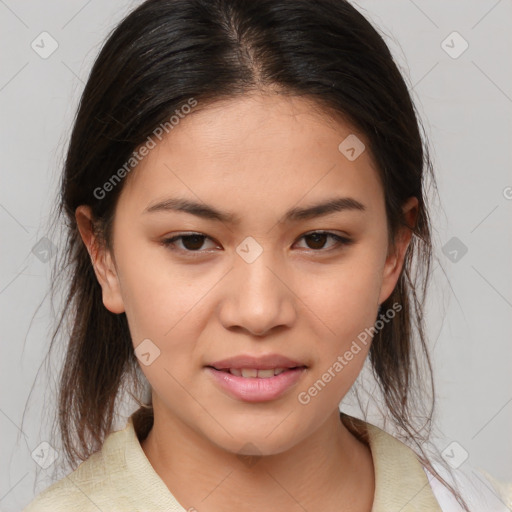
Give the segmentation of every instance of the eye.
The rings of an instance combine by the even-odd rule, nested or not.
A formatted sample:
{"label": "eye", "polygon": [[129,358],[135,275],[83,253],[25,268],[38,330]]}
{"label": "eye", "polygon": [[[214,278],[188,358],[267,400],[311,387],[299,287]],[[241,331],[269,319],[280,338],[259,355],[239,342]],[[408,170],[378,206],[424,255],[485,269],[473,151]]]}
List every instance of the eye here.
{"label": "eye", "polygon": [[[309,246],[308,248],[312,249],[316,252],[324,252],[332,249],[337,247],[349,245],[353,242],[350,238],[326,231],[317,231],[308,233],[302,236],[301,239],[307,240]],[[326,242],[330,237],[335,242],[331,246],[331,249],[327,249],[321,251]]]}
{"label": "eye", "polygon": [[[325,252],[334,248],[345,246],[352,244],[354,242],[350,238],[326,231],[315,231],[303,235],[300,239],[305,239],[309,249],[311,249],[315,252]],[[172,237],[162,240],[161,244],[168,248],[186,253],[199,253],[204,252],[202,249],[205,240],[213,240],[209,237],[201,233],[192,233],[186,234],[182,233]],[[326,242],[329,238],[335,241],[329,249],[324,248]],[[179,247],[175,243],[180,241],[183,246]]]}
{"label": "eye", "polygon": [[[164,240],[160,243],[166,247],[184,252],[202,252],[199,250],[203,245],[205,240],[210,238],[200,233],[192,233],[188,234],[180,234]],[[176,242],[180,240],[182,241],[183,247],[176,247]]]}

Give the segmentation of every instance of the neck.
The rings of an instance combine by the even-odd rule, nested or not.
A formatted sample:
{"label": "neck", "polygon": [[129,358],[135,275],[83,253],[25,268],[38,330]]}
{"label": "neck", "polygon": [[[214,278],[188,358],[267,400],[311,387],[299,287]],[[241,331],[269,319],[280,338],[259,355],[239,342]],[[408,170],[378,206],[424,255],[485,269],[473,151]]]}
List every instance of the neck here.
{"label": "neck", "polygon": [[224,450],[188,427],[173,416],[155,414],[153,426],[146,439],[141,442],[142,449],[155,470],[177,500],[187,510],[196,510],[202,512],[224,512],[250,510],[264,510],[268,512],[286,510],[309,511],[321,508],[326,512],[343,510],[349,512],[369,512],[372,506],[374,491],[374,471],[371,453],[368,446],[357,438],[344,424],[336,409],[320,427],[300,443],[281,453],[260,457],[244,457]]}

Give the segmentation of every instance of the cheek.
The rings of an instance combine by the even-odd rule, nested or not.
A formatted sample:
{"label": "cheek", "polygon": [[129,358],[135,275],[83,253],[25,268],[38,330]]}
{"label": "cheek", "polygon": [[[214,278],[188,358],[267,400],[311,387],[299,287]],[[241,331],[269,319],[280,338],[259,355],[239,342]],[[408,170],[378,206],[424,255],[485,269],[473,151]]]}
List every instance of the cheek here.
{"label": "cheek", "polygon": [[321,403],[333,403],[343,398],[358,376],[363,366],[371,344],[371,330],[376,321],[380,288],[382,281],[382,256],[375,246],[362,247],[330,274],[329,278],[323,278],[320,287],[315,279],[315,296],[310,298],[312,308],[322,322],[322,331],[317,332],[317,350],[318,362],[313,380],[319,379],[323,382],[332,382],[332,384],[327,384],[321,398],[314,407],[322,407]]}
{"label": "cheek", "polygon": [[[190,287],[190,276],[185,279],[167,267],[156,262],[152,265],[142,265],[141,260],[127,259],[123,281],[122,290],[128,324],[135,352],[140,362],[141,369],[157,395],[172,397],[181,402],[187,397],[179,383],[186,381],[195,364],[199,365],[199,359],[195,352],[197,346],[191,341],[198,338],[201,328],[201,312],[204,305],[204,290],[209,288],[204,278]],[[213,286],[213,282],[208,285]]]}
{"label": "cheek", "polygon": [[373,324],[378,307],[378,302],[382,281],[382,263],[377,252],[368,251],[366,255],[361,252],[345,262],[344,266],[339,268],[322,281],[322,286],[316,288],[315,296],[311,300],[311,304],[315,304],[315,309],[328,326],[335,332],[337,336],[344,340],[358,334],[361,330]]}
{"label": "cheek", "polygon": [[133,245],[141,248],[137,252],[126,250],[119,244],[119,266],[121,270],[121,292],[123,301],[135,344],[140,339],[153,337],[160,340],[167,340],[178,327],[185,323],[189,324],[206,291],[215,284],[214,276],[209,276],[201,269],[182,271],[179,266],[172,262],[163,248],[153,247],[143,242]]}

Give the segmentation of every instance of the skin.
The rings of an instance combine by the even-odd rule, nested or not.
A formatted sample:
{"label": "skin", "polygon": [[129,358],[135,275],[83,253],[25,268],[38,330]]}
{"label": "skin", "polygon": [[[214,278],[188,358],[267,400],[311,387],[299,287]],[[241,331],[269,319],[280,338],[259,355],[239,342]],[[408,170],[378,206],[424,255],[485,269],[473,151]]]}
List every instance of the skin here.
{"label": "skin", "polygon": [[[148,337],[161,353],[149,366],[140,365],[152,387],[154,427],[141,445],[153,467],[183,507],[206,511],[280,511],[327,510],[371,511],[375,486],[371,451],[340,422],[338,406],[360,372],[369,349],[369,342],[306,406],[299,403],[296,396],[311,387],[364,330],[374,324],[379,306],[396,286],[411,233],[407,228],[399,232],[392,246],[388,245],[384,192],[365,137],[348,124],[332,120],[305,98],[256,93],[208,106],[185,117],[126,179],[115,211],[112,252],[105,249],[92,233],[90,208],[79,206],[75,217],[102,288],[104,306],[113,313],[126,313],[135,348]],[[276,400],[253,403],[229,397],[210,377],[204,366],[220,359],[244,353],[259,354],[280,353],[309,366],[297,384]],[[178,196],[205,203],[240,216],[239,225],[207,220],[182,212],[143,213],[146,207],[160,200]],[[286,211],[343,195],[363,203],[365,211],[347,210],[291,224],[277,222]],[[354,132],[368,148],[353,162],[337,149],[341,141]],[[253,237],[264,251],[253,263],[247,263],[235,250],[247,236]],[[344,245],[329,237],[315,241],[303,235],[322,229],[353,239],[353,244]],[[192,231],[208,237],[192,243],[178,239],[173,248],[160,244],[167,237]],[[417,200],[411,197],[403,207],[407,220],[412,225],[417,215]],[[251,466],[241,459],[239,453],[262,456]]]}

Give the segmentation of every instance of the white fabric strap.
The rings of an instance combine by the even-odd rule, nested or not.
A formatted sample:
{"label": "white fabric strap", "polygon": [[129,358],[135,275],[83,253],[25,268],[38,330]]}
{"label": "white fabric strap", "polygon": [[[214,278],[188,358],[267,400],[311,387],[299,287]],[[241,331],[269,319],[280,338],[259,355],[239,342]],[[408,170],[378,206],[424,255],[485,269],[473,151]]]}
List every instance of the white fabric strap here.
{"label": "white fabric strap", "polygon": [[[453,472],[453,479],[441,467],[435,467],[441,476],[453,484],[455,479],[455,485],[467,503],[472,512],[512,512],[512,484],[506,484],[499,482],[483,471],[471,467],[465,464],[463,469],[460,468]],[[453,495],[445,485],[428,471],[428,469],[424,468],[429,480],[433,492],[443,512],[463,512],[463,510]]]}

